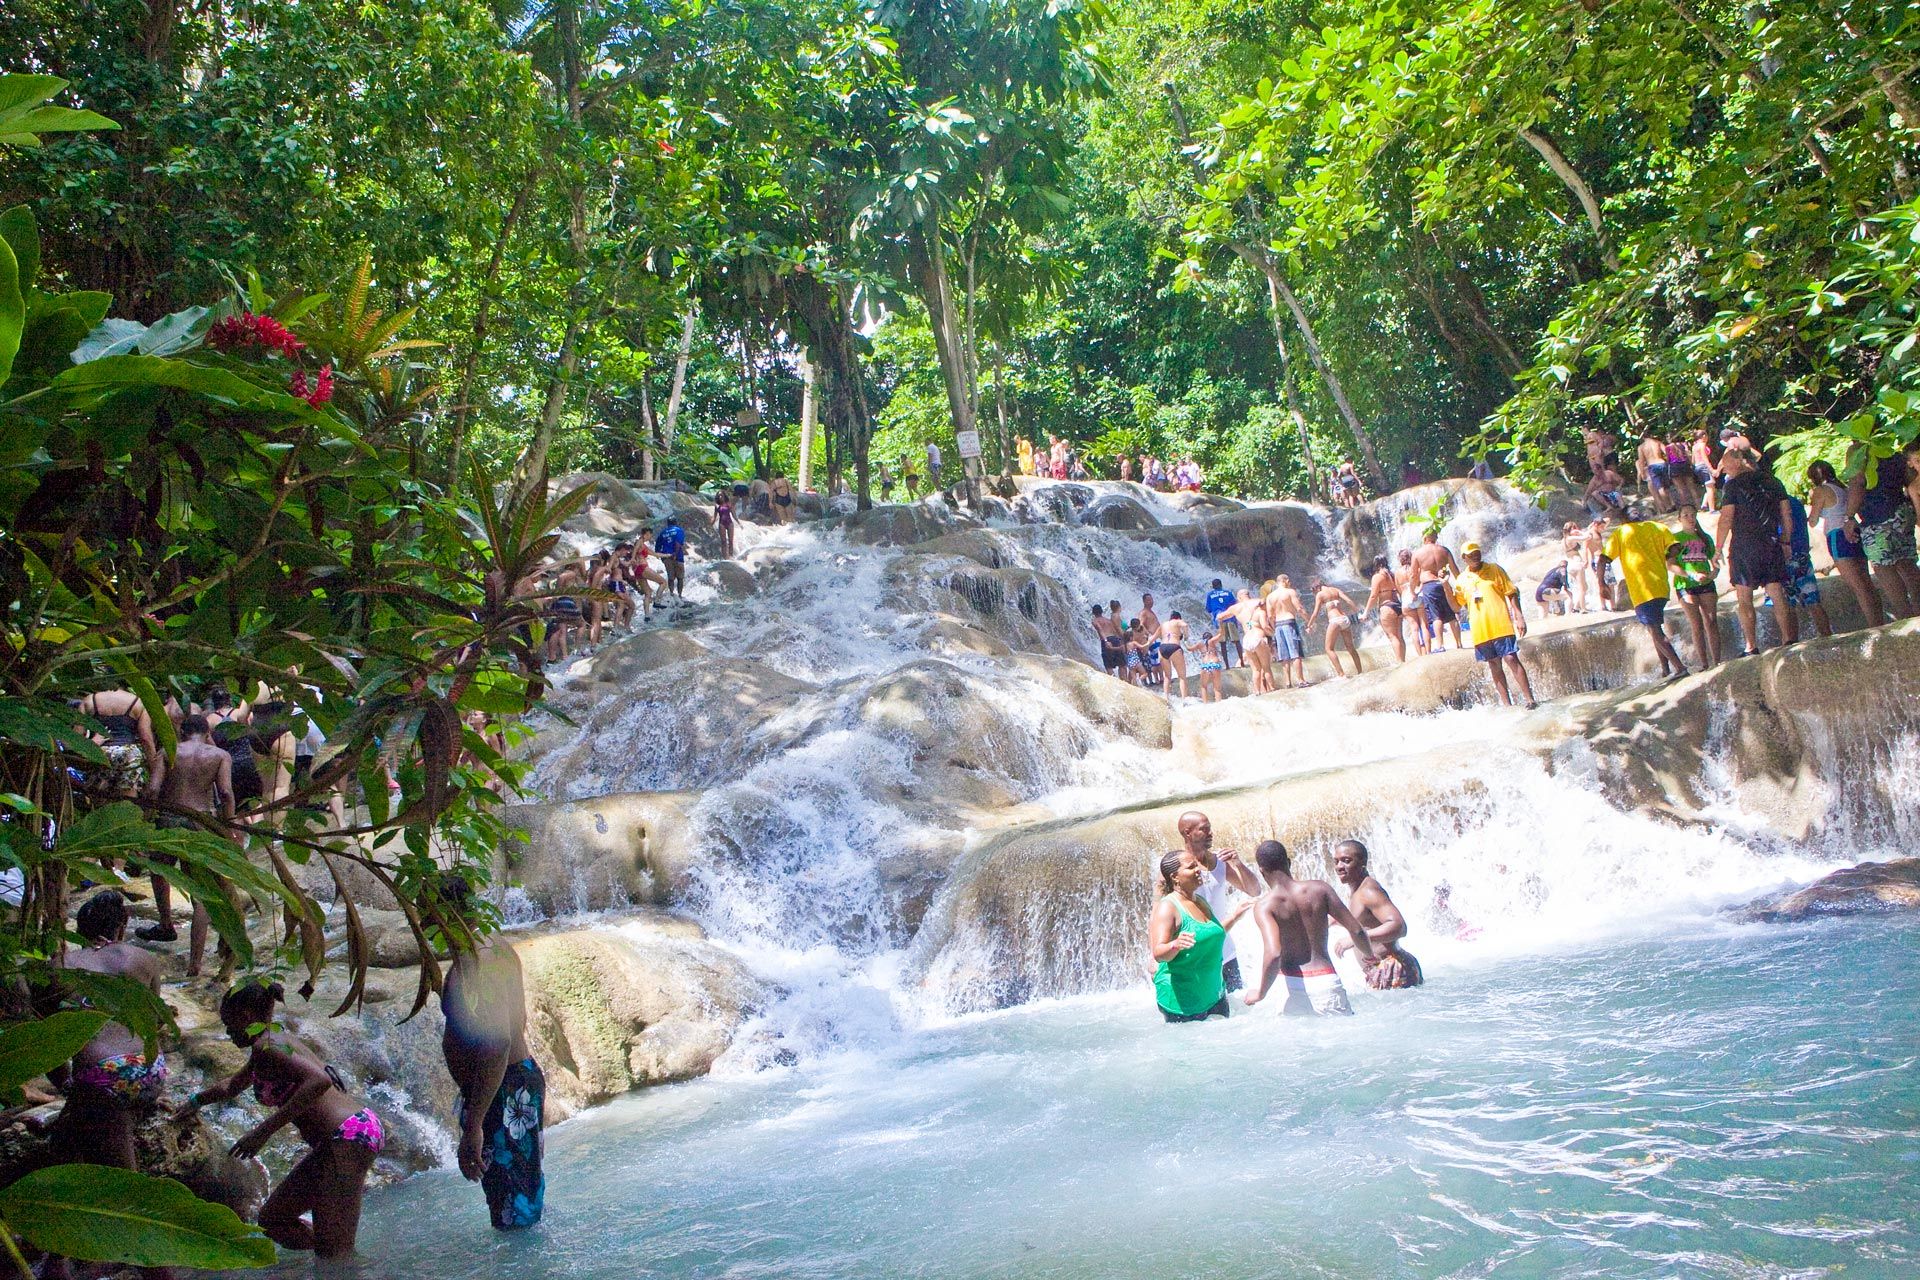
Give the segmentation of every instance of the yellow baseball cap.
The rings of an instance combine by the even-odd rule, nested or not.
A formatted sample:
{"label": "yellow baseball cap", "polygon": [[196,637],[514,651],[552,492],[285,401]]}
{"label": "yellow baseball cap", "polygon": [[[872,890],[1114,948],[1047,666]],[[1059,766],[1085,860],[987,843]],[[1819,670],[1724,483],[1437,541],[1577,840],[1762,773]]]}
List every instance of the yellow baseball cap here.
{"label": "yellow baseball cap", "polygon": [[1469,541],[1464,543],[1461,549],[1463,554],[1475,554],[1481,552],[1481,545],[1476,541]]}

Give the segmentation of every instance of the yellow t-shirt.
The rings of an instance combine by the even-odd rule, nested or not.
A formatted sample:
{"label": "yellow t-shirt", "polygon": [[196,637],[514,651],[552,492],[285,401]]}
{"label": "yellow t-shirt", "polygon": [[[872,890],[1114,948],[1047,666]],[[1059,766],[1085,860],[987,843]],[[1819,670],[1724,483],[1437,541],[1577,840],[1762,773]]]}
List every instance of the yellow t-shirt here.
{"label": "yellow t-shirt", "polygon": [[1517,593],[1508,575],[1497,565],[1483,561],[1478,570],[1463,570],[1454,580],[1453,592],[1456,602],[1468,612],[1471,642],[1475,646],[1516,634],[1507,600]]}
{"label": "yellow t-shirt", "polygon": [[1617,563],[1633,604],[1637,606],[1653,599],[1669,597],[1671,591],[1668,568],[1665,557],[1666,549],[1677,540],[1665,526],[1650,521],[1636,521],[1615,528],[1607,537],[1601,553]]}

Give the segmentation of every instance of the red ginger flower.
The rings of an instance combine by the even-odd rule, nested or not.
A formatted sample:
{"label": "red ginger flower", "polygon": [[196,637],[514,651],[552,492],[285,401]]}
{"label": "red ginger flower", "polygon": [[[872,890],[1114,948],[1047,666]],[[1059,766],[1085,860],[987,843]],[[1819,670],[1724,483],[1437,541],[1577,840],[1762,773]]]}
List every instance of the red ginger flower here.
{"label": "red ginger flower", "polygon": [[304,345],[285,325],[272,317],[249,313],[244,313],[217,321],[208,332],[206,344],[220,351],[254,347],[275,351],[291,359]]}

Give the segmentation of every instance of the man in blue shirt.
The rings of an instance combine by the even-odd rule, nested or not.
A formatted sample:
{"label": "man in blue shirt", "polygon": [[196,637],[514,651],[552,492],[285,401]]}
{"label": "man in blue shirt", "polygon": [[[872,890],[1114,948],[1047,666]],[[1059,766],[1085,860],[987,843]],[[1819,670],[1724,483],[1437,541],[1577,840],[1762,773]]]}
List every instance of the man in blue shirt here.
{"label": "man in blue shirt", "polygon": [[684,598],[684,582],[686,534],[676,518],[670,515],[655,539],[654,550],[661,559],[666,571],[668,590],[677,597]]}
{"label": "man in blue shirt", "polygon": [[1215,577],[1211,584],[1211,589],[1204,599],[1204,605],[1219,635],[1219,650],[1223,663],[1230,667],[1235,665],[1229,653],[1229,646],[1236,650],[1241,649],[1241,628],[1237,619],[1229,618],[1222,622],[1221,614],[1236,603],[1235,593],[1224,588],[1221,579]]}

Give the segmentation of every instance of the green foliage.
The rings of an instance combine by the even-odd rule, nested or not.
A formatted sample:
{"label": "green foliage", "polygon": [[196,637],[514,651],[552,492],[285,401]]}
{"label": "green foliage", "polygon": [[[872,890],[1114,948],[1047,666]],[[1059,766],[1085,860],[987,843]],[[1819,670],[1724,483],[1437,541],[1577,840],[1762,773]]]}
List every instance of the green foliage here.
{"label": "green foliage", "polygon": [[43,134],[118,129],[117,123],[93,112],[49,105],[49,101],[67,87],[68,81],[55,76],[0,74],[0,147],[40,147]]}
{"label": "green foliage", "polygon": [[0,1103],[16,1105],[23,1099],[23,1086],[33,1078],[51,1071],[67,1061],[98,1033],[107,1020],[105,1013],[82,1011],[66,1011],[45,1018],[0,1028]]}
{"label": "green foliage", "polygon": [[205,1269],[252,1268],[271,1265],[278,1255],[271,1241],[224,1206],[199,1199],[179,1182],[103,1165],[67,1164],[37,1171],[0,1190],[0,1230],[11,1229],[40,1250],[81,1261]]}

